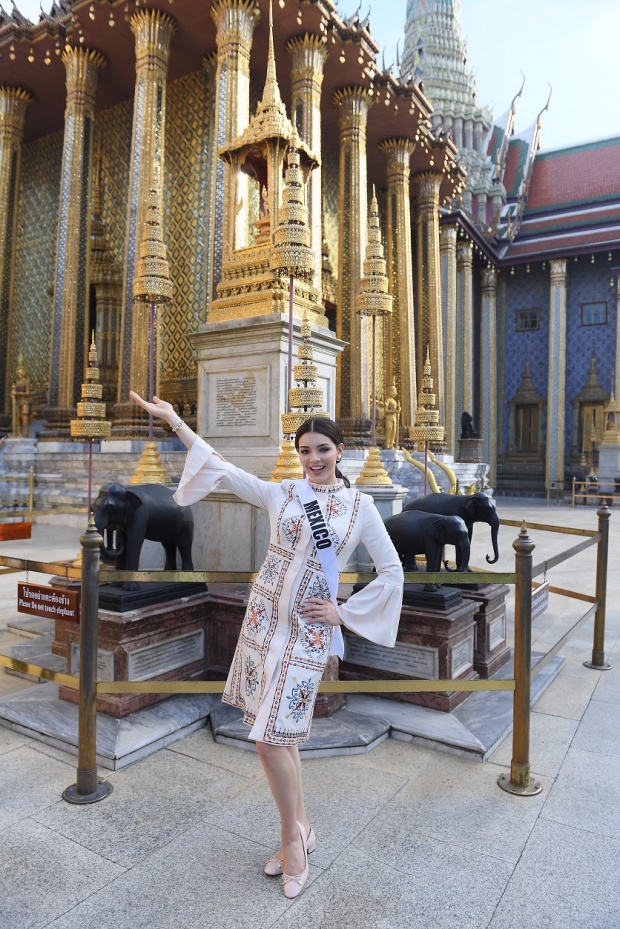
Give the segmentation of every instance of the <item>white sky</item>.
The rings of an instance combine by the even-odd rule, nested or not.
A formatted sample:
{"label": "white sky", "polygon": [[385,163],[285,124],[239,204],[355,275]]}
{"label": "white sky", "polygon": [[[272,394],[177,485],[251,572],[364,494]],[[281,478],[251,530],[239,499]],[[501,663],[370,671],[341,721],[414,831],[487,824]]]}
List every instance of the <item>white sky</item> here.
{"label": "white sky", "polygon": [[[620,0],[519,0],[461,0],[463,30],[468,49],[468,62],[476,76],[478,101],[481,106],[489,105],[496,117],[502,115],[521,85],[521,70],[526,79],[523,95],[517,103],[516,132],[531,124],[546,102],[551,83],[553,90],[550,108],[544,115],[541,136],[542,149],[555,148],[620,134],[620,108],[616,100],[620,83],[620,56],[617,45],[620,34]],[[386,66],[395,60],[396,43],[400,37],[402,50],[407,0],[362,0],[360,15],[365,17],[371,4],[370,22],[372,34],[385,52]],[[19,10],[36,23],[39,13],[39,0],[16,0]],[[348,16],[358,8],[359,0],[336,0],[340,12]]]}

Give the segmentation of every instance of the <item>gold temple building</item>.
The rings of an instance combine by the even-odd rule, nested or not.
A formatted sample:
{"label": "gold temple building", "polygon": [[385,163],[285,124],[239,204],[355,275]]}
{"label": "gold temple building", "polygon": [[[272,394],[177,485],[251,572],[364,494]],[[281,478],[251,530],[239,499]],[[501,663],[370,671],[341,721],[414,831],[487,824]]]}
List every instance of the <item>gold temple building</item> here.
{"label": "gold temple building", "polygon": [[451,437],[460,411],[444,385],[455,345],[443,346],[439,209],[457,202],[466,181],[453,141],[432,128],[432,110],[418,83],[383,69],[366,19],[341,17],[331,0],[275,0],[270,27],[269,0],[148,0],[63,0],[33,25],[14,9],[0,24],[0,435],[10,429],[11,391],[20,351],[30,378],[31,419],[38,421],[38,441],[68,442],[93,330],[113,440],[146,439],[149,421],[128,398],[129,390],[148,391],[149,328],[148,305],[134,301],[132,289],[151,186],[158,188],[174,296],[156,309],[156,389],[195,427],[204,432],[203,386],[207,366],[199,348],[213,336],[224,353],[223,326],[233,326],[239,345],[262,337],[261,323],[286,318],[289,281],[269,270],[287,155],[294,131],[298,134],[315,267],[314,280],[294,282],[295,315],[305,316],[318,334],[331,332],[338,345],[333,409],[352,447],[369,445],[370,343],[364,320],[355,311],[366,247],[369,191],[376,186],[394,312],[379,323],[377,394],[384,398],[394,383],[402,407],[400,433],[405,439],[415,422],[415,406],[425,353],[428,347],[441,419]]}

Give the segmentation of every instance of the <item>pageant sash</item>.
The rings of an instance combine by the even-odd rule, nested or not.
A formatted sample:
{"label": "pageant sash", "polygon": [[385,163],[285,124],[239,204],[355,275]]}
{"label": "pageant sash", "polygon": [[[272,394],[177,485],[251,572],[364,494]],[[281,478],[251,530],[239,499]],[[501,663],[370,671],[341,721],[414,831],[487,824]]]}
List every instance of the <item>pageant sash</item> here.
{"label": "pageant sash", "polygon": [[[320,563],[329,588],[331,600],[336,607],[339,577],[335,547],[330,536],[327,525],[316,496],[307,479],[294,481],[301,503],[308,519]],[[333,630],[330,653],[344,659],[344,642],[340,626],[334,626]]]}

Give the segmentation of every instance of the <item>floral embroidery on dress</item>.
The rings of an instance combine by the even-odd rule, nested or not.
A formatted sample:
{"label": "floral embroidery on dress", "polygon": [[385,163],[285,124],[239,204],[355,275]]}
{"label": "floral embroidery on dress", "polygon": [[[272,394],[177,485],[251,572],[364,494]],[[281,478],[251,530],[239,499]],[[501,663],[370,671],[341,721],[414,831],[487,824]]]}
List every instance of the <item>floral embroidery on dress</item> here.
{"label": "floral embroidery on dress", "polygon": [[313,699],[316,686],[310,679],[297,684],[292,689],[292,693],[285,698],[289,701],[289,710],[291,711],[286,717],[287,719],[290,715],[297,722],[302,720],[313,703]]}
{"label": "floral embroidery on dress", "polygon": [[282,562],[282,560],[274,555],[268,554],[258,574],[257,580],[263,581],[267,583],[273,583],[277,578]]}
{"label": "floral embroidery on dress", "polygon": [[263,627],[267,624],[268,620],[267,612],[264,601],[258,597],[254,597],[249,601],[246,617],[246,631],[252,637],[256,637]]}
{"label": "floral embroidery on dress", "polygon": [[340,517],[346,514],[349,508],[343,500],[331,494],[327,499],[325,514],[327,520],[331,517]]}
{"label": "floral embroidery on dress", "polygon": [[331,596],[329,586],[325,577],[316,575],[311,585],[307,591],[307,596],[318,598],[324,600],[329,600]]}
{"label": "floral embroidery on dress", "polygon": [[256,663],[248,656],[246,656],[245,667],[245,690],[247,696],[252,696],[256,690],[258,685],[258,673]]}
{"label": "floral embroidery on dress", "polygon": [[337,483],[329,485],[316,484],[309,480],[309,482],[313,490],[316,492],[331,494],[337,493],[343,489],[345,485],[343,480],[339,480]]}
{"label": "floral embroidery on dress", "polygon": [[330,643],[331,639],[327,624],[321,623],[313,623],[304,627],[303,632],[303,646],[307,652],[317,656],[322,654],[326,649]]}
{"label": "floral embroidery on dress", "polygon": [[281,530],[291,547],[295,547],[300,537],[304,516],[296,516],[284,519],[281,526]]}

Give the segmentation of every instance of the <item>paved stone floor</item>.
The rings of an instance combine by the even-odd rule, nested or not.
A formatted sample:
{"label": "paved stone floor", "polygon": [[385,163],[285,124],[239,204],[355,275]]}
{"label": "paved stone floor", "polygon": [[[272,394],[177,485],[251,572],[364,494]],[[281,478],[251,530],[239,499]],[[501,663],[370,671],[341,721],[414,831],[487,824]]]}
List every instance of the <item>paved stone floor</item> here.
{"label": "paved stone floor", "polygon": [[[620,924],[620,579],[618,569],[620,513],[612,510],[606,653],[614,668],[606,673],[587,669],[581,663],[592,656],[592,625],[581,628],[563,649],[564,668],[533,709],[531,732],[532,772],[544,787],[537,797],[519,798],[500,791],[495,780],[510,767],[511,741],[509,736],[486,764],[390,739],[368,754],[303,762],[309,813],[318,838],[306,890],[297,901],[285,901],[278,880],[265,877],[261,867],[278,842],[276,813],[256,755],[214,742],[208,730],[200,730],[124,770],[105,774],[115,788],[106,800],[88,807],[71,806],[61,799],[61,791],[75,780],[75,759],[5,728],[0,728],[0,926],[10,929],[199,929],[298,929],[522,929],[616,929]],[[596,508],[499,499],[498,507],[503,518],[596,528]],[[33,540],[0,544],[0,553],[51,560],[77,554],[79,530],[35,525]],[[551,595],[549,608],[534,624],[534,648],[549,648],[587,607],[584,603]],[[549,573],[552,584],[594,594],[595,553],[592,549]],[[24,575],[0,575],[0,647],[18,641],[5,628],[15,614],[16,581]],[[535,562],[575,544],[579,539],[532,530]],[[499,570],[512,570],[515,527],[501,528]],[[475,529],[472,563],[483,565],[488,546],[488,529]],[[0,672],[0,694],[37,685]]]}

